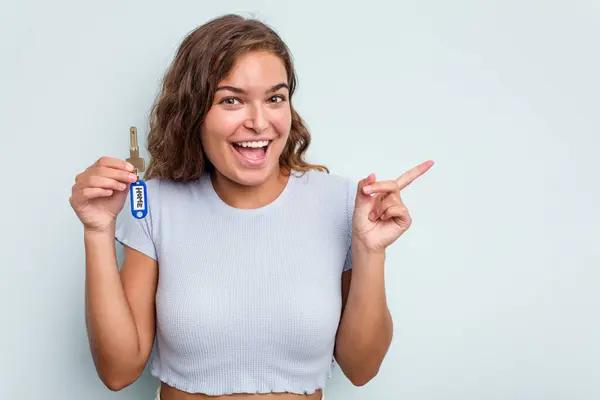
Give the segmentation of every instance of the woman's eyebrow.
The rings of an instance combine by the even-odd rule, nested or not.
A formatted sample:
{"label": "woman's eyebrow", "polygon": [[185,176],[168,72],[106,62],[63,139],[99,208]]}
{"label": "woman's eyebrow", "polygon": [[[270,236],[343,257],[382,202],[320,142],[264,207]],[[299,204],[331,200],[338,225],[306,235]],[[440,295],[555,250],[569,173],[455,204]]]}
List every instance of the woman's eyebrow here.
{"label": "woman's eyebrow", "polygon": [[235,93],[244,94],[246,93],[246,91],[240,88],[235,87],[231,86],[221,86],[216,88],[215,92],[222,90],[230,91]]}
{"label": "woman's eyebrow", "polygon": [[[220,90],[225,90],[241,94],[246,94],[245,90],[241,88],[230,86],[220,86],[216,88],[215,92],[216,92]],[[267,93],[272,93],[277,91],[282,88],[285,88],[289,90],[288,84],[284,83],[279,83],[279,84],[272,86],[269,90],[268,88]]]}
{"label": "woman's eyebrow", "polygon": [[277,91],[280,89],[285,88],[289,90],[289,88],[287,84],[285,83],[280,83],[276,85],[275,85],[268,90],[267,93],[272,93]]}

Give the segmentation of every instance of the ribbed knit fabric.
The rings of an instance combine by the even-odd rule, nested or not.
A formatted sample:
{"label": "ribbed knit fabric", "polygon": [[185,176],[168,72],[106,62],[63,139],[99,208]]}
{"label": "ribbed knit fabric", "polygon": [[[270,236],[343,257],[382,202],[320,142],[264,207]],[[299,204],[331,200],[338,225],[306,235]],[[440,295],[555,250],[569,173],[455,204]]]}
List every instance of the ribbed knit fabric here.
{"label": "ribbed knit fabric", "polygon": [[309,394],[325,387],[334,363],[332,355],[341,311],[341,272],[351,267],[351,222],[357,185],[349,179],[319,171],[293,174],[280,196],[273,202],[261,208],[248,210],[232,208],[217,195],[207,174],[194,181],[186,182],[152,179],[147,182],[149,213],[142,221],[132,217],[128,200],[117,221],[116,240],[159,261],[159,278],[156,296],[157,333],[150,371],[161,381],[186,392],[214,395],[281,392]]}

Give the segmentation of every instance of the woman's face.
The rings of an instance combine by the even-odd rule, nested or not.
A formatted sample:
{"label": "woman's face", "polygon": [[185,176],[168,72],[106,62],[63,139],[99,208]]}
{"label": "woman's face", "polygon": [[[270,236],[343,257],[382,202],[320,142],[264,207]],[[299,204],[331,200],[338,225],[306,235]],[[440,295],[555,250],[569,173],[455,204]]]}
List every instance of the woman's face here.
{"label": "woman's face", "polygon": [[259,185],[279,171],[279,158],[286,144],[291,126],[291,112],[286,69],[281,59],[270,53],[261,51],[248,53],[238,59],[229,75],[218,84],[213,103],[205,119],[201,134],[203,148],[209,160],[222,175],[237,183],[250,186]]}

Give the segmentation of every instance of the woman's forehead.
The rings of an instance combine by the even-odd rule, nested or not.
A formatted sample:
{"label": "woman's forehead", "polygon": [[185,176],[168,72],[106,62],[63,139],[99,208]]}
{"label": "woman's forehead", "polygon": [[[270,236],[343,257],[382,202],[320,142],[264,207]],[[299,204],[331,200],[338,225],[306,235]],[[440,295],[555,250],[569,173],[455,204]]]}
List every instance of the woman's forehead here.
{"label": "woman's forehead", "polygon": [[267,52],[252,52],[239,57],[229,73],[219,84],[220,85],[240,87],[248,91],[252,89],[266,90],[282,82],[287,82],[287,72],[283,60],[277,56]]}

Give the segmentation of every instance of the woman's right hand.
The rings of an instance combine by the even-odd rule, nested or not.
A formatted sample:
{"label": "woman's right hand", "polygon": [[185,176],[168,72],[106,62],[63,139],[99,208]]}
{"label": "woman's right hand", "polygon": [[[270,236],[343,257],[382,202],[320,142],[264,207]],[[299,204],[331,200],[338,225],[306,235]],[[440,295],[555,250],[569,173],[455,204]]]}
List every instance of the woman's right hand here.
{"label": "woman's right hand", "polygon": [[72,207],[86,230],[97,232],[107,232],[112,228],[117,216],[122,209],[125,202],[130,184],[137,181],[137,176],[132,173],[133,169],[132,165],[123,160],[110,157],[102,157],[81,173],[77,175],[69,201]]}

